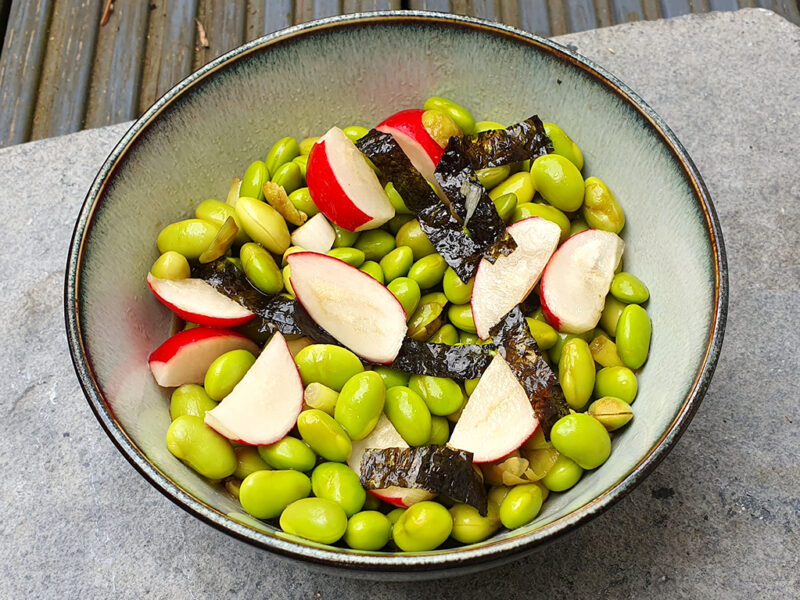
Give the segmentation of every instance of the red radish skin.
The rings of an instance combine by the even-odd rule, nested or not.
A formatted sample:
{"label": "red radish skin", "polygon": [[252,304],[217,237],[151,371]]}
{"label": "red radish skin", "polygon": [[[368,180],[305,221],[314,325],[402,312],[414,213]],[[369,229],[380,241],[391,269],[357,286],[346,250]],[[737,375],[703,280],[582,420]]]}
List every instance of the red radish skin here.
{"label": "red radish skin", "polygon": [[203,384],[206,371],[213,361],[224,353],[239,349],[245,349],[255,354],[258,353],[258,346],[244,335],[225,329],[197,327],[192,329],[179,332],[168,339],[151,354],[148,360],[149,367],[158,385],[165,387],[176,387],[187,383]]}
{"label": "red radish skin", "polygon": [[425,111],[421,109],[408,109],[392,115],[376,127],[378,131],[391,134],[420,174],[437,189],[437,193],[441,194],[441,189],[433,174],[443,154],[443,149],[429,134],[422,123],[422,115]]}
{"label": "red radish skin", "polygon": [[340,129],[335,127],[330,130],[313,146],[308,159],[306,177],[308,189],[314,203],[329,220],[340,227],[352,231],[377,228],[392,218],[395,212],[376,175],[365,161],[362,154]]}
{"label": "red radish skin", "polygon": [[280,333],[276,333],[244,376],[229,394],[214,408],[206,413],[205,423],[223,436],[234,441],[251,445],[267,445],[282,439],[295,425],[303,405],[303,384],[298,370],[284,338]]}
{"label": "red radish skin", "polygon": [[211,285],[200,279],[189,278],[180,280],[160,279],[148,273],[147,280],[148,286],[158,300],[183,320],[209,327],[224,328],[234,327],[246,323],[256,315],[233,300],[218,292]]}

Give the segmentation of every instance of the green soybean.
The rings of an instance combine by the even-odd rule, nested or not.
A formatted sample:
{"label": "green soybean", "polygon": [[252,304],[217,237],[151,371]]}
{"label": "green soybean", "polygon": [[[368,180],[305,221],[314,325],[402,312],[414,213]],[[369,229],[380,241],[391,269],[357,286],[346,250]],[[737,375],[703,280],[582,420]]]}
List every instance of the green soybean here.
{"label": "green soybean", "polygon": [[395,248],[395,238],[389,232],[379,229],[375,229],[362,232],[355,244],[354,247],[364,253],[366,260],[379,261]]}
{"label": "green soybean", "polygon": [[578,170],[582,170],[584,163],[583,155],[578,145],[558,126],[552,123],[543,123],[547,137],[552,141],[554,149],[554,153],[565,157],[576,166]]}
{"label": "green soybean", "polygon": [[312,137],[308,137],[299,142],[298,147],[301,156],[306,156],[310,154],[311,150],[316,142],[321,138],[318,136],[314,136]]}
{"label": "green soybean", "polygon": [[463,331],[470,333],[477,333],[472,314],[471,303],[459,304],[461,305],[454,304],[449,307],[448,312],[448,319],[454,326]]}
{"label": "green soybean", "polygon": [[309,478],[302,473],[292,470],[262,470],[250,474],[242,482],[239,492],[239,499],[245,511],[252,516],[261,519],[271,519],[279,516],[289,504],[308,496],[311,490],[311,483]]}
{"label": "green soybean", "polygon": [[557,339],[555,343],[548,352],[550,358],[552,363],[558,364],[560,360],[562,351],[567,341],[576,338],[580,338],[588,343],[593,337],[593,331],[591,330],[581,334],[576,334],[557,332],[556,331]]}
{"label": "green soybean", "polygon": [[555,492],[562,492],[567,490],[574,486],[580,479],[584,471],[576,462],[560,453],[554,464],[541,481],[546,488]]}
{"label": "green soybean", "polygon": [[284,137],[276,142],[269,151],[264,162],[267,170],[270,174],[275,174],[281,166],[291,161],[300,154],[300,150],[298,142],[293,137]]}
{"label": "green soybean", "polygon": [[386,281],[390,282],[399,277],[405,277],[408,273],[413,263],[413,252],[411,248],[407,246],[401,246],[393,249],[380,259],[380,264]]}
{"label": "green soybean", "polygon": [[569,238],[588,229],[590,228],[584,219],[580,217],[573,219],[570,225]]}
{"label": "green soybean", "polygon": [[402,197],[396,189],[392,182],[388,182],[384,188],[386,194],[395,210],[398,215],[411,214],[411,212],[407,207]]}
{"label": "green soybean", "polygon": [[469,279],[466,283],[462,281],[452,268],[448,267],[444,274],[442,282],[443,287],[443,291],[448,300],[454,304],[464,304],[470,302],[471,297],[474,284],[474,277]]}
{"label": "green soybean", "polygon": [[356,374],[362,372],[364,368],[360,360],[355,354],[343,347],[327,344],[313,344],[300,350],[295,357],[295,361],[298,366],[304,385],[308,385],[313,382],[320,383],[336,391],[340,392],[347,381]]}
{"label": "green soybean", "polygon": [[451,345],[456,345],[459,341],[459,334],[457,329],[451,324],[444,324],[427,340],[431,343],[441,343]]}
{"label": "green soybean", "polygon": [[395,543],[401,550],[408,552],[416,552],[433,550],[439,546],[449,537],[453,527],[453,518],[446,508],[437,502],[429,501],[424,501],[415,504],[408,508],[399,518],[392,528],[392,536]]}
{"label": "green soybean", "polygon": [[349,518],[363,508],[366,498],[366,493],[360,483],[358,475],[345,464],[328,462],[321,464],[315,468],[311,476],[312,490],[315,496],[333,501],[340,505]]}
{"label": "green soybean", "polygon": [[442,281],[444,274],[448,267],[443,257],[439,253],[435,253],[423,257],[416,261],[411,267],[408,272],[408,277],[416,281],[422,290],[429,289],[437,285]]}
{"label": "green soybean", "polygon": [[434,96],[427,99],[423,107],[426,110],[438,110],[444,113],[450,117],[464,134],[473,134],[475,130],[475,121],[471,114],[463,107],[448,99],[441,97]]}
{"label": "green soybean", "polygon": [[459,331],[459,344],[466,345],[479,345],[481,342],[480,338],[474,333],[470,333],[465,331]]}
{"label": "green soybean", "polygon": [[485,189],[490,190],[492,189],[509,177],[511,170],[509,165],[501,165],[503,166],[490,167],[477,170],[476,174],[480,183]]}
{"label": "green soybean", "polygon": [[636,376],[631,369],[623,366],[613,366],[601,369],[597,372],[596,377],[594,392],[595,397],[600,398],[609,396],[618,398],[630,404],[635,400],[638,390],[638,384]]}
{"label": "green soybean", "polygon": [[647,360],[652,333],[652,325],[646,310],[636,304],[629,304],[622,312],[617,323],[616,334],[616,342],[619,355],[625,365],[634,370],[640,368]]}
{"label": "green soybean", "polygon": [[539,217],[552,222],[559,226],[561,230],[560,243],[566,240],[570,234],[570,222],[567,216],[555,207],[543,204],[533,203],[527,203],[520,205],[518,204],[512,216],[512,222],[517,222],[524,219],[532,217]]}
{"label": "green soybean", "polygon": [[407,387],[395,386],[386,391],[384,411],[398,432],[410,446],[420,446],[426,444],[430,437],[431,429],[431,414],[425,402],[418,394]]}
{"label": "green soybean", "polygon": [[276,210],[266,203],[250,197],[240,197],[235,208],[239,221],[247,234],[252,240],[259,243],[274,254],[281,254],[290,246],[290,237],[287,225],[284,219]]}
{"label": "green soybean", "polygon": [[311,408],[316,408],[322,410],[332,416],[333,416],[336,404],[339,394],[338,392],[318,382],[312,382],[305,387],[304,394],[304,400],[306,405]]}
{"label": "green soybean", "polygon": [[255,356],[247,350],[237,349],[223,354],[213,361],[205,374],[204,385],[206,391],[213,400],[219,401],[229,394],[250,368],[256,360]]}
{"label": "green soybean", "polygon": [[629,304],[641,304],[645,302],[649,299],[649,291],[644,283],[632,274],[624,272],[620,272],[614,276],[611,284],[610,291],[613,296],[622,302]]}
{"label": "green soybean", "polygon": [[368,260],[363,263],[359,268],[359,270],[368,274],[380,283],[383,284],[385,283],[384,275],[383,271],[381,267],[376,261]]}
{"label": "green soybean", "polygon": [[391,233],[396,236],[402,226],[415,219],[412,214],[396,214],[393,218],[388,221],[386,225]]}
{"label": "green soybean", "polygon": [[583,203],[584,191],[584,180],[578,168],[568,159],[558,154],[547,154],[534,160],[531,171],[535,188],[548,203],[565,212],[571,212],[579,209]]}
{"label": "green soybean", "polygon": [[300,170],[303,180],[305,180],[307,168],[308,156],[300,154],[291,161],[298,166]]}
{"label": "green soybean", "polygon": [[333,225],[335,237],[333,248],[348,248],[353,246],[359,238],[359,232],[353,232],[335,225]]}
{"label": "green soybean", "polygon": [[481,378],[474,378],[472,379],[465,380],[464,385],[465,391],[468,397],[472,394],[474,390],[477,386]]}
{"label": "green soybean", "polygon": [[416,281],[407,277],[399,277],[390,281],[387,288],[402,305],[408,320],[413,316],[420,302],[421,296],[420,288]]}
{"label": "green soybean", "polygon": [[250,282],[261,291],[268,294],[276,294],[282,291],[284,286],[281,272],[271,254],[257,243],[245,243],[240,250],[240,257],[242,265],[242,269]]}
{"label": "green soybean", "polygon": [[432,415],[445,416],[453,413],[459,409],[463,402],[463,393],[459,384],[449,378],[420,375],[412,375],[409,381],[408,388],[418,394],[424,401]]}
{"label": "green soybean", "polygon": [[595,177],[588,177],[584,185],[584,203],[582,211],[582,215],[589,227],[615,233],[619,233],[625,225],[625,213],[611,191],[603,181]]}
{"label": "green soybean", "polygon": [[496,209],[501,219],[507,224],[512,220],[518,204],[517,196],[512,193],[507,193],[499,196],[493,200]]}
{"label": "green soybean", "polygon": [[361,126],[349,126],[342,129],[343,133],[354,143],[369,133],[369,129]]}
{"label": "green soybean", "polygon": [[234,449],[237,460],[237,466],[233,476],[238,479],[242,480],[252,473],[261,470],[269,470],[271,467],[261,458],[258,448],[251,446],[242,446]]}
{"label": "green soybean", "polygon": [[154,276],[161,279],[178,280],[189,278],[191,275],[190,267],[187,259],[180,253],[173,251],[168,251],[158,257],[149,272]]}
{"label": "green soybean", "polygon": [[413,257],[415,261],[420,259],[435,252],[435,248],[422,230],[419,221],[415,219],[402,226],[396,235],[396,247],[407,246],[411,248],[413,253]]}
{"label": "green soybean", "polygon": [[264,161],[254,161],[247,169],[242,179],[240,190],[240,196],[245,196],[263,200],[264,196],[262,187],[265,182],[269,180],[269,175]]}
{"label": "green soybean", "polygon": [[282,269],[282,275],[283,285],[286,291],[290,298],[295,298],[294,290],[291,284],[291,270],[288,264]]}
{"label": "green soybean", "polygon": [[359,440],[365,438],[373,429],[377,423],[383,410],[386,392],[386,388],[380,375],[372,371],[366,371],[355,375],[346,382],[342,389],[335,406],[334,418],[344,428],[351,440]]}
{"label": "green soybean", "polygon": [[271,181],[283,187],[287,194],[291,193],[302,187],[304,182],[301,167],[293,161],[291,161],[280,166],[272,176]]}
{"label": "green soybean", "polygon": [[489,196],[493,201],[505,195],[510,193],[514,194],[517,200],[517,204],[530,203],[533,199],[535,191],[534,186],[534,181],[529,172],[523,171],[514,174],[491,190]]}
{"label": "green soybean", "polygon": [[377,510],[381,506],[381,501],[378,497],[371,493],[367,493],[366,498],[364,505],[364,510],[367,511]]}
{"label": "green soybean", "polygon": [[407,510],[404,508],[395,508],[386,514],[386,516],[392,526],[396,523],[405,512]]}
{"label": "green soybean", "polygon": [[210,398],[202,386],[195,384],[185,384],[176,388],[171,395],[170,408],[170,414],[172,421],[183,415],[191,415],[204,418],[206,412],[217,406],[217,402]]}
{"label": "green soybean", "polygon": [[479,133],[485,131],[497,130],[501,130],[505,129],[505,126],[498,122],[494,121],[480,121],[475,124],[475,129],[473,133]]}
{"label": "green soybean", "polygon": [[611,451],[611,443],[609,433],[597,419],[585,413],[574,413],[560,418],[553,426],[551,432],[551,441],[554,447],[562,454],[575,461],[581,468],[589,470],[597,468],[606,461]]}
{"label": "green soybean", "polygon": [[485,540],[497,531],[500,526],[499,514],[492,504],[486,516],[481,516],[477,509],[470,505],[458,503],[449,509],[453,522],[451,537],[457,541],[466,544],[472,544]]}
{"label": "green soybean", "polygon": [[442,323],[442,314],[447,302],[445,295],[439,292],[434,292],[425,295],[420,298],[416,309],[411,316],[408,322],[407,336],[420,341],[426,341],[434,332],[438,330]]}
{"label": "green soybean", "polygon": [[543,500],[542,490],[536,483],[513,486],[501,502],[499,512],[500,521],[507,529],[514,529],[522,526],[533,520],[538,514],[541,508]]}
{"label": "green soybean", "polygon": [[160,253],[165,253],[169,251],[174,251],[182,255],[189,260],[196,260],[210,245],[214,240],[219,232],[220,227],[210,222],[199,219],[188,219],[167,225],[159,234],[157,238],[157,246]]}
{"label": "green soybean", "polygon": [[309,218],[319,213],[319,209],[315,205],[307,187],[301,187],[291,192],[288,196],[291,203],[299,210],[307,214]]}
{"label": "green soybean", "polygon": [[385,387],[387,390],[392,387],[399,386],[407,386],[410,376],[407,374],[389,367],[381,366],[377,366],[373,368],[373,372],[377,373],[382,379]]}
{"label": "green soybean", "polygon": [[595,381],[595,363],[587,342],[579,338],[574,338],[569,340],[564,344],[558,364],[558,372],[559,382],[564,393],[565,398],[570,407],[576,410],[583,408],[591,397]]}
{"label": "green soybean", "polygon": [[269,466],[275,469],[307,472],[314,468],[317,458],[313,450],[303,441],[297,438],[291,436],[287,436],[282,439],[272,444],[264,446],[259,446],[258,451],[260,456]]}
{"label": "green soybean", "polygon": [[341,247],[336,247],[328,251],[327,255],[338,259],[354,267],[359,267],[365,262],[366,258],[364,252],[355,248]]}
{"label": "green soybean", "polygon": [[626,306],[626,304],[619,301],[611,295],[607,295],[606,298],[604,308],[601,314],[599,325],[606,331],[616,334],[617,325],[622,312]]}
{"label": "green soybean", "polygon": [[317,409],[309,409],[300,413],[297,422],[298,431],[305,442],[319,455],[332,462],[345,462],[349,457],[352,450],[352,442],[342,427],[329,414]]}
{"label": "green soybean", "polygon": [[548,324],[530,317],[526,317],[526,321],[530,332],[540,349],[544,351],[548,350],[554,346],[558,339],[558,333]]}
{"label": "green soybean", "polygon": [[445,445],[449,439],[450,435],[449,422],[446,417],[438,416],[431,416],[431,432],[430,437],[427,443],[433,445]]}
{"label": "green soybean", "polygon": [[323,498],[303,498],[292,503],[284,509],[280,517],[280,526],[284,532],[320,543],[331,544],[340,539],[345,533],[347,526],[347,517],[344,511],[336,502]]}
{"label": "green soybean", "polygon": [[233,448],[228,440],[207,426],[201,417],[187,414],[180,416],[173,421],[167,430],[166,441],[168,450],[175,456],[201,475],[210,479],[222,479],[233,474],[236,470],[237,462]]}
{"label": "green soybean", "polygon": [[354,549],[372,551],[379,550],[387,544],[391,534],[392,525],[386,516],[376,510],[366,510],[355,514],[350,517],[344,537],[345,544]]}

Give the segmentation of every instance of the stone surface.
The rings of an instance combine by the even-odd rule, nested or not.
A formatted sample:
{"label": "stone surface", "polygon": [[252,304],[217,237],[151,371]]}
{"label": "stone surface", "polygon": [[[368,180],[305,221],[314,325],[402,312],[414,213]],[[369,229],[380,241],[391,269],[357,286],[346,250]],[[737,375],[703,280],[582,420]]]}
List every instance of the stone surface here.
{"label": "stone surface", "polygon": [[722,220],[729,259],[731,290],[726,342],[708,395],[678,446],[646,481],[604,515],[526,559],[470,577],[419,583],[366,583],[312,572],[229,538],[171,504],[140,477],[110,443],[89,410],[72,371],[63,328],[63,270],[72,224],[95,171],[126,127],[117,126],[0,150],[0,199],[10,240],[3,255],[4,301],[0,307],[0,337],[5,345],[0,364],[7,381],[0,435],[0,555],[0,597],[213,598],[217,597],[334,598],[363,597],[405,598],[540,597],[599,598],[795,598],[800,588],[800,472],[797,465],[800,445],[796,376],[799,346],[797,289],[800,285],[800,187],[796,174],[800,95],[800,29],[767,11],[748,10],[613,27],[559,38],[622,78],[662,115],[685,144],[704,175]]}

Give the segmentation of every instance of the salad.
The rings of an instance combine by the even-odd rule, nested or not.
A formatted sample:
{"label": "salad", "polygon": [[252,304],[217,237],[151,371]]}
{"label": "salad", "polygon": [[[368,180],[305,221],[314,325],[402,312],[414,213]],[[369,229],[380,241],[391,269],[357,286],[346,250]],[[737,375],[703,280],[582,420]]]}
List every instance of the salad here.
{"label": "salad", "polygon": [[492,121],[475,122],[469,111],[449,100],[433,96],[422,108],[399,111],[374,127],[333,127],[319,138],[283,138],[233,182],[226,199],[200,202],[193,217],[167,225],[157,237],[159,255],[146,279],[153,294],[182,321],[183,328],[152,352],[148,363],[157,384],[172,390],[166,443],[170,452],[203,477],[221,484],[240,502],[244,512],[230,515],[249,524],[256,518],[300,538],[362,550],[419,551],[482,541],[501,529],[524,527],[536,518],[550,493],[571,489],[587,472],[601,467],[611,454],[611,434],[633,419],[632,403],[638,392],[635,372],[647,361],[652,328],[646,309],[650,291],[636,276],[622,271],[624,211],[602,179],[584,176],[581,148],[559,127],[533,116],[507,127]]}

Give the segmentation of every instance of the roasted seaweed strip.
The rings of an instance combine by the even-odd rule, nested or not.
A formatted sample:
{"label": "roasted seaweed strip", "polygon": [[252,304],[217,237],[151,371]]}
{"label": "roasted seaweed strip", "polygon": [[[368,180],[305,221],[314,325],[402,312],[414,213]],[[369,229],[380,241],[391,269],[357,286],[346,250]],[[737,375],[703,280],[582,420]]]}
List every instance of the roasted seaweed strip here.
{"label": "roasted seaweed strip", "polygon": [[538,157],[553,152],[553,146],[551,141],[547,136],[542,122],[536,114],[527,119],[502,130],[491,130],[472,135],[467,135],[455,138],[458,150],[467,159],[470,166],[475,170],[520,162],[528,159],[533,160]]}
{"label": "roasted seaweed strip", "polygon": [[531,334],[522,311],[518,305],[508,313],[500,323],[489,331],[495,345],[525,390],[532,404],[533,410],[543,430],[546,439],[549,439],[551,428],[556,421],[570,412],[556,375],[542,356],[540,349]]}
{"label": "roasted seaweed strip", "polygon": [[493,350],[491,345],[452,345],[417,341],[411,338],[405,338],[400,350],[391,367],[407,373],[440,377],[446,377],[463,380],[480,377],[487,368],[493,357]]}
{"label": "roasted seaweed strip", "polygon": [[367,489],[381,489],[392,486],[424,489],[434,493],[446,495],[454,500],[474,506],[483,515],[487,515],[488,503],[486,491],[482,478],[472,466],[472,453],[443,446],[430,445],[417,447],[403,448],[367,449],[362,457],[360,479],[362,485]]}

